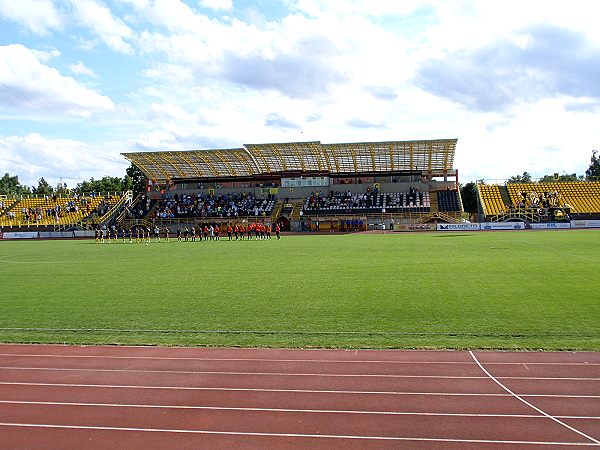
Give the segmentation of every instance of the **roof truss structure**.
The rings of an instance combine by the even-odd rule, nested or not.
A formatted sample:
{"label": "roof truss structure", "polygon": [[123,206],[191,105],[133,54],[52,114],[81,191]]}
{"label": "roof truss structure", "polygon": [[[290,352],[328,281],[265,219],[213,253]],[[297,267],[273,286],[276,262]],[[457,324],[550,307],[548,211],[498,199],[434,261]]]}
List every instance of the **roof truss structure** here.
{"label": "roof truss structure", "polygon": [[147,177],[152,180],[187,179],[246,178],[293,173],[363,174],[417,172],[441,175],[452,173],[457,139],[441,139],[436,140],[374,142],[323,144],[319,141],[261,144],[247,144],[242,148],[204,150],[122,153],[124,157],[142,170]]}

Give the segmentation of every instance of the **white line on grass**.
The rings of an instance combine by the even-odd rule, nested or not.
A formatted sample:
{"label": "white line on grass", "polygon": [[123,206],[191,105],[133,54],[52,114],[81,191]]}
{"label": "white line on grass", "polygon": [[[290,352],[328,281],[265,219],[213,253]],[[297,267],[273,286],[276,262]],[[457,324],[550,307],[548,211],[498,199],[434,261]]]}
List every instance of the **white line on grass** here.
{"label": "white line on grass", "polygon": [[481,364],[472,351],[469,351],[469,353],[480,368],[483,372],[487,374],[489,378],[497,384],[504,390],[525,404],[538,412],[549,419],[550,419],[572,431],[590,440],[596,444],[600,445],[600,441],[569,425],[563,422],[557,418],[545,412],[532,404],[511,390],[503,384],[485,369],[485,367]]}

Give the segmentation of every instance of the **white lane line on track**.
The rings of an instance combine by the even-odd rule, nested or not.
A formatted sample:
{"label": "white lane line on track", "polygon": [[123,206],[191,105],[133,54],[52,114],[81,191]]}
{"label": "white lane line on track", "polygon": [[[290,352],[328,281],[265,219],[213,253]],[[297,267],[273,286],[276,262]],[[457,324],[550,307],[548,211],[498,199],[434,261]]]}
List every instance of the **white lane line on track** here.
{"label": "white lane line on track", "polygon": [[[462,396],[509,397],[512,395],[505,393],[464,393],[430,392],[390,391],[368,391],[344,390],[291,389],[248,388],[210,387],[178,386],[155,386],[133,385],[91,384],[65,383],[16,382],[8,381],[0,381],[0,385],[29,386],[79,387],[91,388],[128,389],[186,390],[211,391],[274,392],[297,393],[320,393],[343,394],[365,394],[388,395],[399,395],[408,396],[412,395],[429,396]],[[600,399],[600,395],[572,395],[550,394],[522,394],[521,397],[564,398],[585,398]]]}
{"label": "white lane line on track", "polygon": [[[172,357],[150,356],[129,356],[107,355],[77,355],[43,354],[6,353],[0,353],[0,357],[4,356],[9,357],[37,357],[60,358],[112,359],[171,360],[198,361],[243,362],[241,361],[258,362],[276,362],[329,363],[338,363],[342,364],[349,363],[380,363],[403,364],[449,364],[474,365],[474,361],[420,361],[398,360],[331,360],[325,359],[321,360],[313,359],[277,359],[255,358],[216,358],[194,357]],[[585,366],[600,366],[600,363],[576,362],[491,362],[486,365],[530,365]]]}
{"label": "white lane line on track", "polygon": [[[299,373],[277,372],[243,372],[221,371],[195,371],[173,370],[131,369],[111,369],[89,368],[39,367],[0,366],[0,370],[16,370],[49,371],[100,372],[133,373],[177,374],[222,375],[245,376],[259,375],[260,376],[275,376],[296,377],[294,376],[316,377],[369,378],[375,377],[384,378],[397,378],[401,379],[414,378],[439,379],[487,379],[487,376],[465,376],[443,375],[413,375],[391,374],[339,374],[317,373]],[[507,377],[497,377],[501,379],[530,380],[559,380],[582,381],[600,381],[600,378],[584,377],[520,377],[511,376]]]}
{"label": "white lane line on track", "polygon": [[142,428],[120,427],[89,426],[71,425],[39,424],[15,423],[0,422],[0,426],[7,427],[14,427],[88,430],[144,432],[167,433],[196,434],[215,435],[245,436],[262,437],[305,438],[359,440],[402,441],[415,441],[452,443],[497,444],[527,445],[574,446],[595,446],[596,444],[586,443],[529,441],[501,440],[488,440],[464,439],[409,437],[379,436],[343,435],[332,435],[285,433],[247,432],[179,429]]}
{"label": "white lane line on track", "polygon": [[473,352],[469,350],[469,353],[473,359],[481,369],[485,373],[489,376],[489,378],[493,381],[504,390],[513,396],[517,399],[541,414],[566,428],[595,443],[596,444],[600,445],[600,441],[573,427],[563,422],[559,419],[549,414],[537,407],[532,404],[511,390],[499,381],[489,372],[485,368],[479,361]]}
{"label": "white lane line on track", "polygon": [[[89,407],[126,408],[153,409],[164,409],[234,411],[267,412],[302,413],[329,414],[367,415],[412,416],[477,417],[512,418],[522,418],[545,419],[545,416],[530,414],[456,413],[429,412],[379,411],[355,410],[331,410],[309,409],[270,408],[248,407],[201,406],[195,405],[172,405],[138,404],[102,403],[74,402],[38,401],[8,400],[0,400],[0,404],[29,405],[64,406]],[[575,419],[600,420],[600,417],[594,416],[554,416],[563,419]]]}

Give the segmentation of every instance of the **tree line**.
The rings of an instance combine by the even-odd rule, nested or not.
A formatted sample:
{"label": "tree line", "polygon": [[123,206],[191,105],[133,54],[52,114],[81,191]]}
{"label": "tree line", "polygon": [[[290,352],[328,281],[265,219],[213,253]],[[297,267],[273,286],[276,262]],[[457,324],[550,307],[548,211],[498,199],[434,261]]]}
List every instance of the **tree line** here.
{"label": "tree line", "polygon": [[38,181],[37,186],[28,186],[20,183],[18,176],[7,173],[0,179],[0,195],[29,195],[33,194],[42,195],[65,195],[75,193],[81,194],[94,192],[98,193],[109,192],[121,192],[129,190],[136,192],[143,192],[146,188],[146,177],[140,169],[132,164],[126,169],[126,174],[122,177],[105,176],[99,179],[92,179],[80,182],[74,188],[70,188],[64,183],[58,182],[56,186],[50,185],[42,176]]}

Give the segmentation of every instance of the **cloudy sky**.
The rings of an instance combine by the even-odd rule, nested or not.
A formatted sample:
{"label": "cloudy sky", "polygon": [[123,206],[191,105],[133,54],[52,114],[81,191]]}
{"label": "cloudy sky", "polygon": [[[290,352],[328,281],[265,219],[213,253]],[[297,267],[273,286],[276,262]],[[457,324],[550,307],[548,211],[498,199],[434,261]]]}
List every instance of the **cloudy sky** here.
{"label": "cloudy sky", "polygon": [[84,179],[106,175],[122,176],[128,164],[120,152],[238,147],[246,143],[320,140],[324,143],[445,138],[459,138],[455,164],[462,182],[478,179],[500,180],[527,170],[537,177],[556,172],[583,173],[588,166],[592,150],[600,147],[600,2],[593,0],[497,1],[337,0],[0,0],[0,171],[16,175],[26,184],[35,184],[42,176],[54,184],[60,179],[72,186]]}

